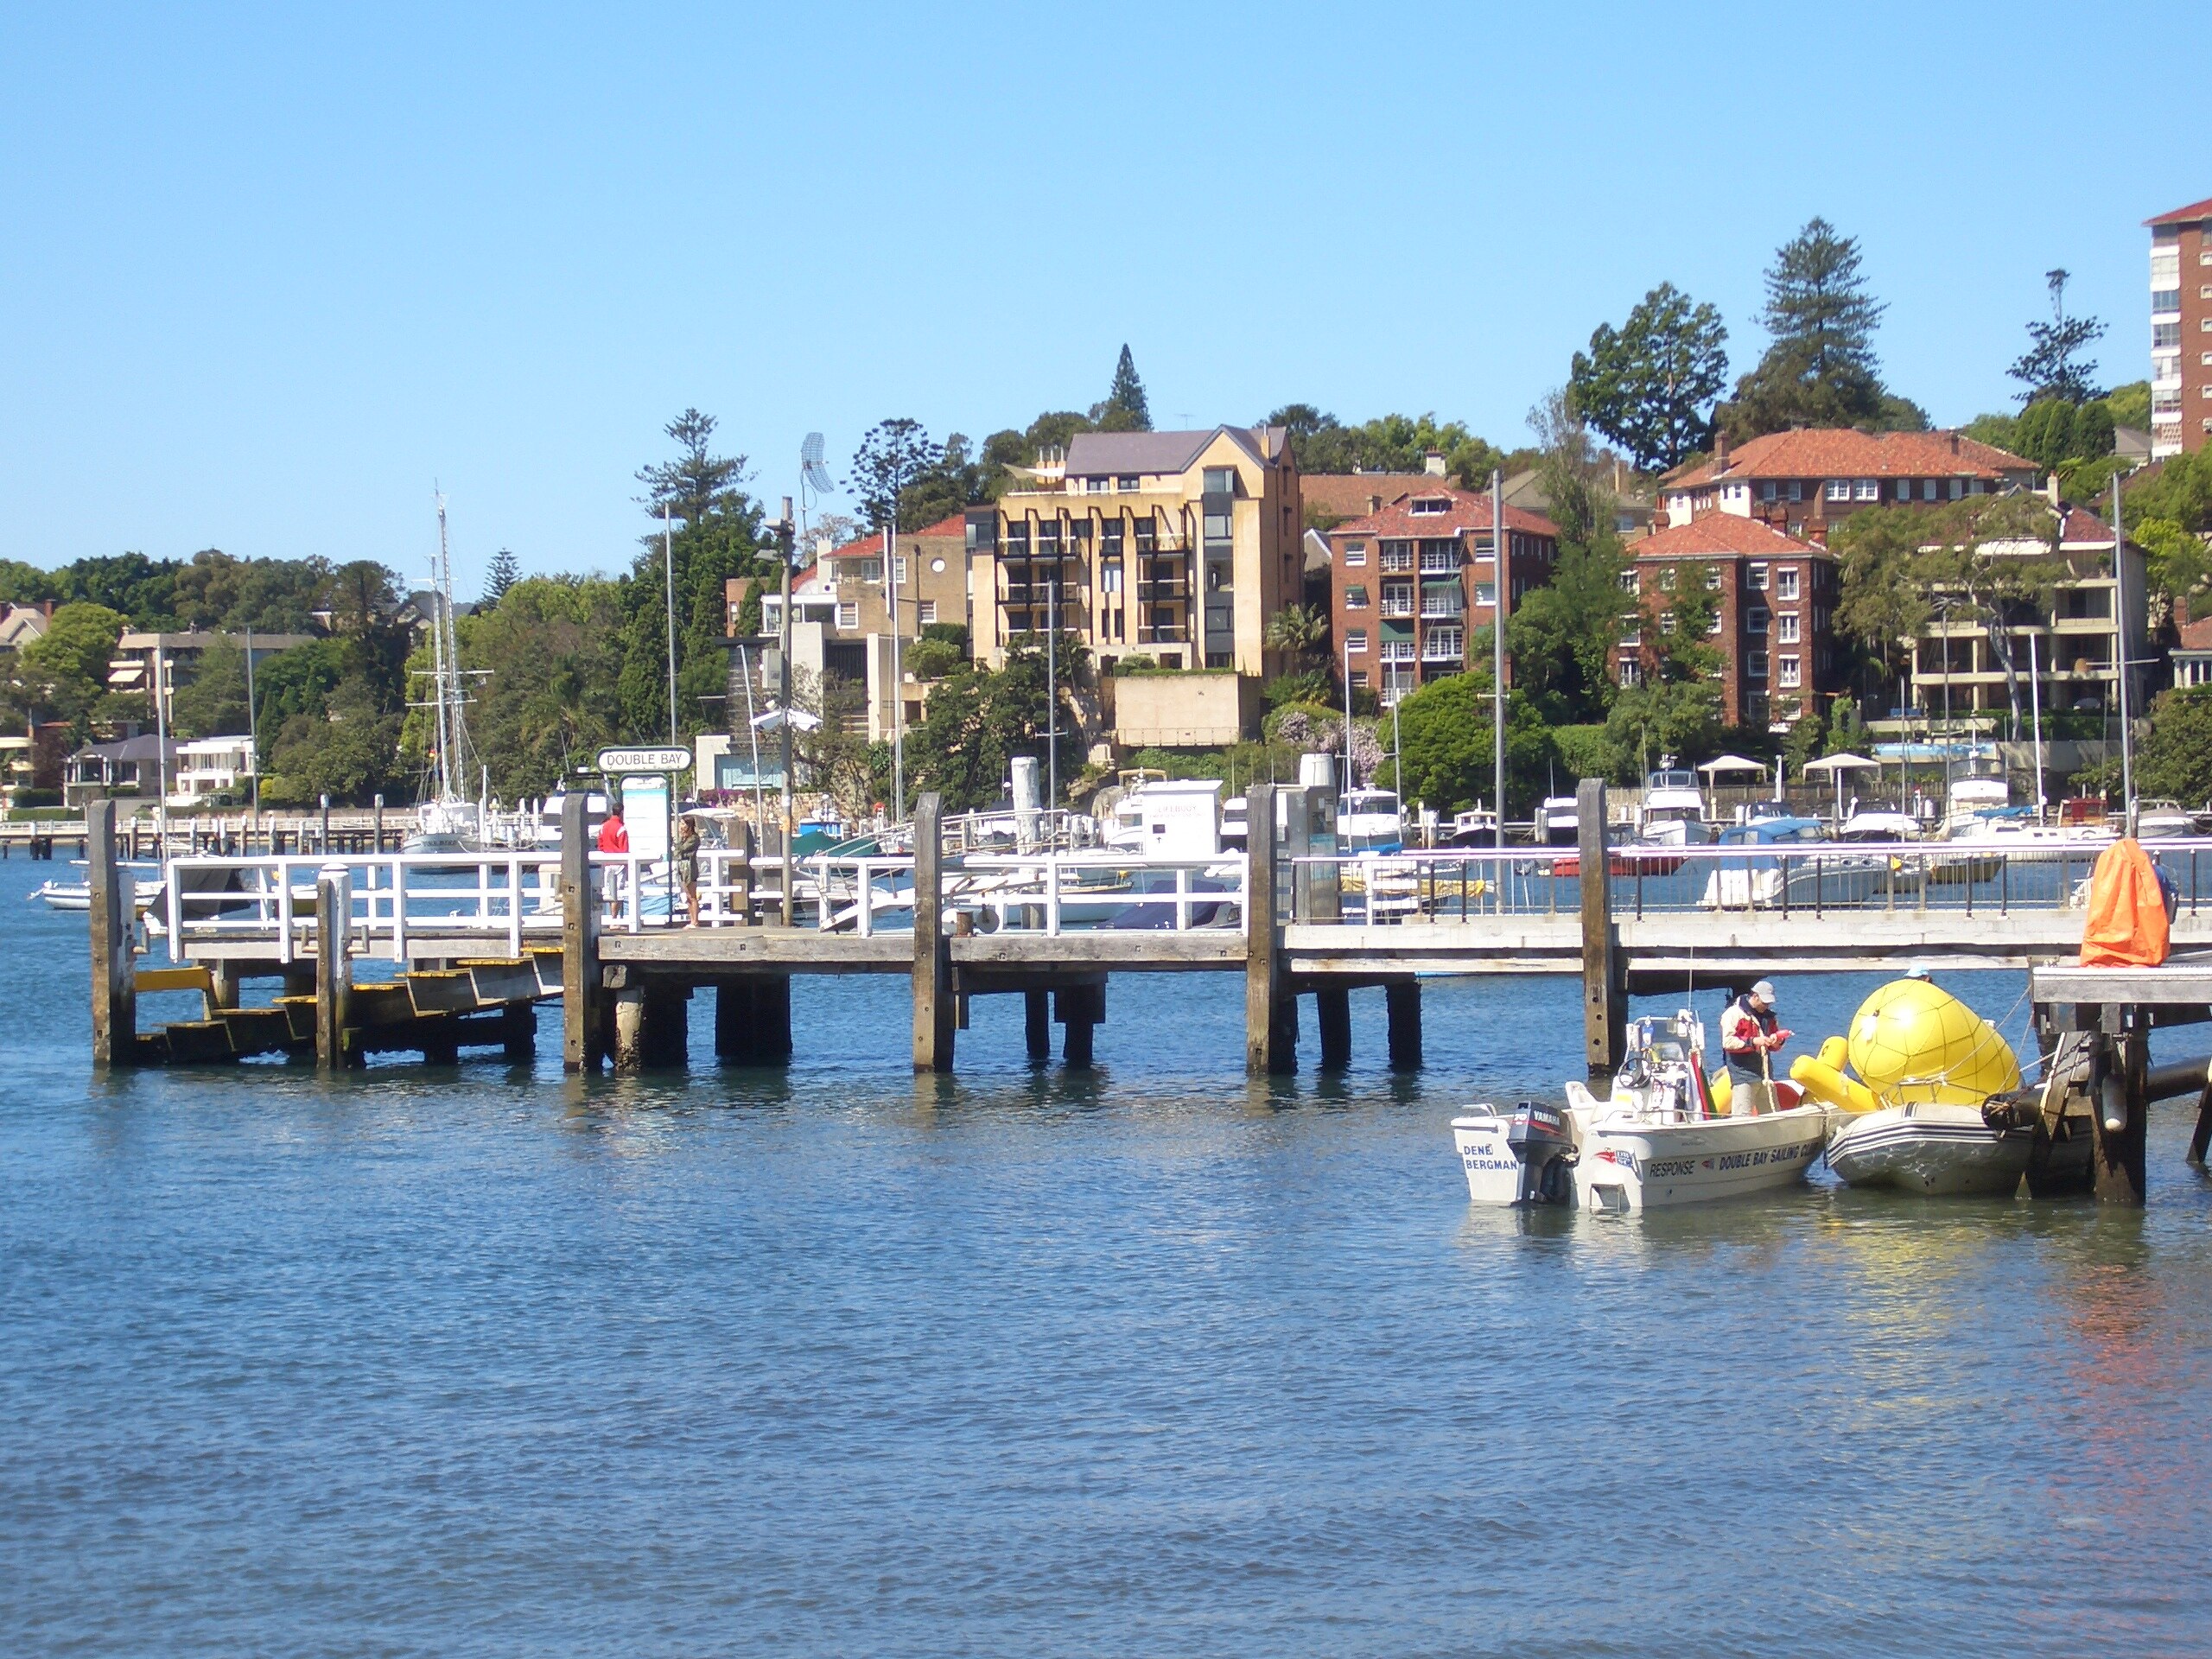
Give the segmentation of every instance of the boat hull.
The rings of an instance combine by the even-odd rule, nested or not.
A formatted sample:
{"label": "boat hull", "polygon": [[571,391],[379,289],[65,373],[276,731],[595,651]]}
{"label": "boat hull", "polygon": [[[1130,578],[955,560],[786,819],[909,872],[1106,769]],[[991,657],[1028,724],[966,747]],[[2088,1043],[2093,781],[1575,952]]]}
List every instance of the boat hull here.
{"label": "boat hull", "polygon": [[1577,1198],[1581,1207],[1616,1213],[1732,1198],[1794,1184],[1801,1180],[1826,1145],[1830,1112],[1823,1106],[1806,1105],[1770,1114],[1710,1119],[1678,1124],[1611,1124],[1602,1116],[1587,1126],[1574,1176]]}
{"label": "boat hull", "polygon": [[1914,1103],[1847,1118],[1837,1126],[1827,1149],[1830,1166],[1845,1182],[1858,1187],[1885,1187],[1925,1196],[2011,1197],[2018,1189],[2032,1153],[2033,1137],[2025,1130],[1997,1131],[1984,1124],[1978,1107]]}

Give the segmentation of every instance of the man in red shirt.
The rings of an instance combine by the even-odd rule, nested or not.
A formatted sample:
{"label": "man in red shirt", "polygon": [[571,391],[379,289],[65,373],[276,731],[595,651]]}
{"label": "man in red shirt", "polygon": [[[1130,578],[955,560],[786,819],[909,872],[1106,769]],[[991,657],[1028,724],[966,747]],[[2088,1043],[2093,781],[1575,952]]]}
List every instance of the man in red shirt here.
{"label": "man in red shirt", "polygon": [[1793,1034],[1780,1026],[1776,1012],[1777,993],[1772,982],[1762,979],[1728,1005],[1721,1021],[1721,1045],[1732,1076],[1738,1084],[1770,1080],[1772,1057]]}
{"label": "man in red shirt", "polygon": [[597,850],[605,853],[626,853],[629,849],[629,840],[620,804],[617,802],[610,805],[609,812],[598,834],[595,843]]}

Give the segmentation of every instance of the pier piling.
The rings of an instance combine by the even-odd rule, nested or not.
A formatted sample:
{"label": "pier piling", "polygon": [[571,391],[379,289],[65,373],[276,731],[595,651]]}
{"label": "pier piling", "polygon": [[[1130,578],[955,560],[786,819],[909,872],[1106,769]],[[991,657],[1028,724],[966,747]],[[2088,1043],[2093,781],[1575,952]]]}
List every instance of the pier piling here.
{"label": "pier piling", "polygon": [[1319,1065],[1325,1070],[1344,1070],[1350,1065],[1352,1048],[1349,989],[1340,987],[1324,985],[1314,990],[1320,1053]]}
{"label": "pier piling", "polygon": [[598,948],[598,911],[595,874],[590,862],[587,795],[580,791],[567,797],[563,804],[561,893],[563,912],[563,1025],[564,1070],[572,1072],[599,1070],[604,1053],[601,1007],[603,993]]}
{"label": "pier piling", "polygon": [[316,944],[314,1027],[315,1059],[318,1071],[328,1073],[360,1060],[359,1050],[348,1043],[352,995],[351,967],[347,949],[347,925],[350,918],[350,884],[343,874],[326,872],[319,876],[316,886]]}
{"label": "pier piling", "polygon": [[[2092,1113],[2092,1191],[2098,1202],[2139,1206],[2144,1203],[2146,1183],[2146,1134],[2148,1116],[2145,1083],[2148,1030],[2126,1029],[2107,1035],[2104,1077]],[[2107,1128],[2105,1121],[2107,1091],[2115,1091],[2122,1121],[2119,1129]],[[2124,1010],[2115,1007],[2106,1010],[2107,1026],[2124,1022]]]}
{"label": "pier piling", "polygon": [[1586,1066],[1592,1079],[1608,1077],[1618,1069],[1625,1053],[1626,976],[1611,911],[1609,855],[1605,839],[1606,792],[1603,779],[1583,779],[1578,787],[1578,845]]}
{"label": "pier piling", "polygon": [[1281,935],[1278,908],[1278,836],[1275,799],[1280,785],[1255,783],[1248,791],[1246,1019],[1248,1074],[1257,1076],[1285,1073],[1295,1070],[1296,1012],[1294,997],[1281,957]]}
{"label": "pier piling", "polygon": [[948,1072],[953,1069],[957,1023],[950,946],[942,925],[942,801],[940,793],[930,791],[918,797],[913,823],[915,869],[912,976],[912,1063],[914,1071]]}
{"label": "pier piling", "polygon": [[103,800],[87,804],[86,845],[88,870],[93,1058],[97,1066],[129,1065],[137,1060],[136,971],[134,944],[135,904],[129,891],[130,876],[118,867],[113,801]]}
{"label": "pier piling", "polygon": [[1033,1064],[1044,1064],[1050,1060],[1052,1014],[1050,993],[1044,989],[1030,989],[1024,992],[1025,1042],[1027,1058]]}
{"label": "pier piling", "polygon": [[1422,1039],[1421,989],[1417,980],[1395,980],[1385,984],[1388,1062],[1392,1070],[1418,1070],[1422,1065]]}

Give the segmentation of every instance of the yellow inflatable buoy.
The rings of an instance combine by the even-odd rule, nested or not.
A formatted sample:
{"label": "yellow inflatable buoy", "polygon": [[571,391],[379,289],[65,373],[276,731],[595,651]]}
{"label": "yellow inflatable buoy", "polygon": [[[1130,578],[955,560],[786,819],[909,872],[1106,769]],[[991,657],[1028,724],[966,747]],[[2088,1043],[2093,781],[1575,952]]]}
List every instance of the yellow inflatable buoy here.
{"label": "yellow inflatable buoy", "polygon": [[[1842,1057],[1834,1053],[1840,1039],[1830,1038],[1817,1058],[1799,1060],[1791,1074],[1818,1096],[1853,1112],[1909,1103],[1977,1104],[1989,1096],[2019,1087],[2021,1076],[2015,1055],[1995,1027],[1964,1003],[1923,978],[1891,981],[1870,996],[1853,1018]],[[1847,1060],[1855,1079],[1843,1076],[1839,1060]]]}

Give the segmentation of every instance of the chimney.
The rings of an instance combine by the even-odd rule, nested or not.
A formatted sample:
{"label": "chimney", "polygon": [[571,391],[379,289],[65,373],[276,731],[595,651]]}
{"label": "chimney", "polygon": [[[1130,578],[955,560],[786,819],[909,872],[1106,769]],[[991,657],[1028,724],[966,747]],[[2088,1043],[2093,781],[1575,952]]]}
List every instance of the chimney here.
{"label": "chimney", "polygon": [[1382,503],[1382,497],[1378,494],[1370,494],[1368,498],[1368,511],[1370,514],[1379,512]]}
{"label": "chimney", "polygon": [[1730,440],[1725,429],[1716,429],[1713,453],[1713,460],[1716,471],[1725,473],[1730,466]]}
{"label": "chimney", "polygon": [[1955,456],[1961,453],[1961,435],[1955,429],[1948,434],[1949,452]]}
{"label": "chimney", "polygon": [[1440,477],[1446,475],[1446,458],[1442,452],[1432,449],[1426,452],[1424,459],[1424,474],[1429,476]]}

